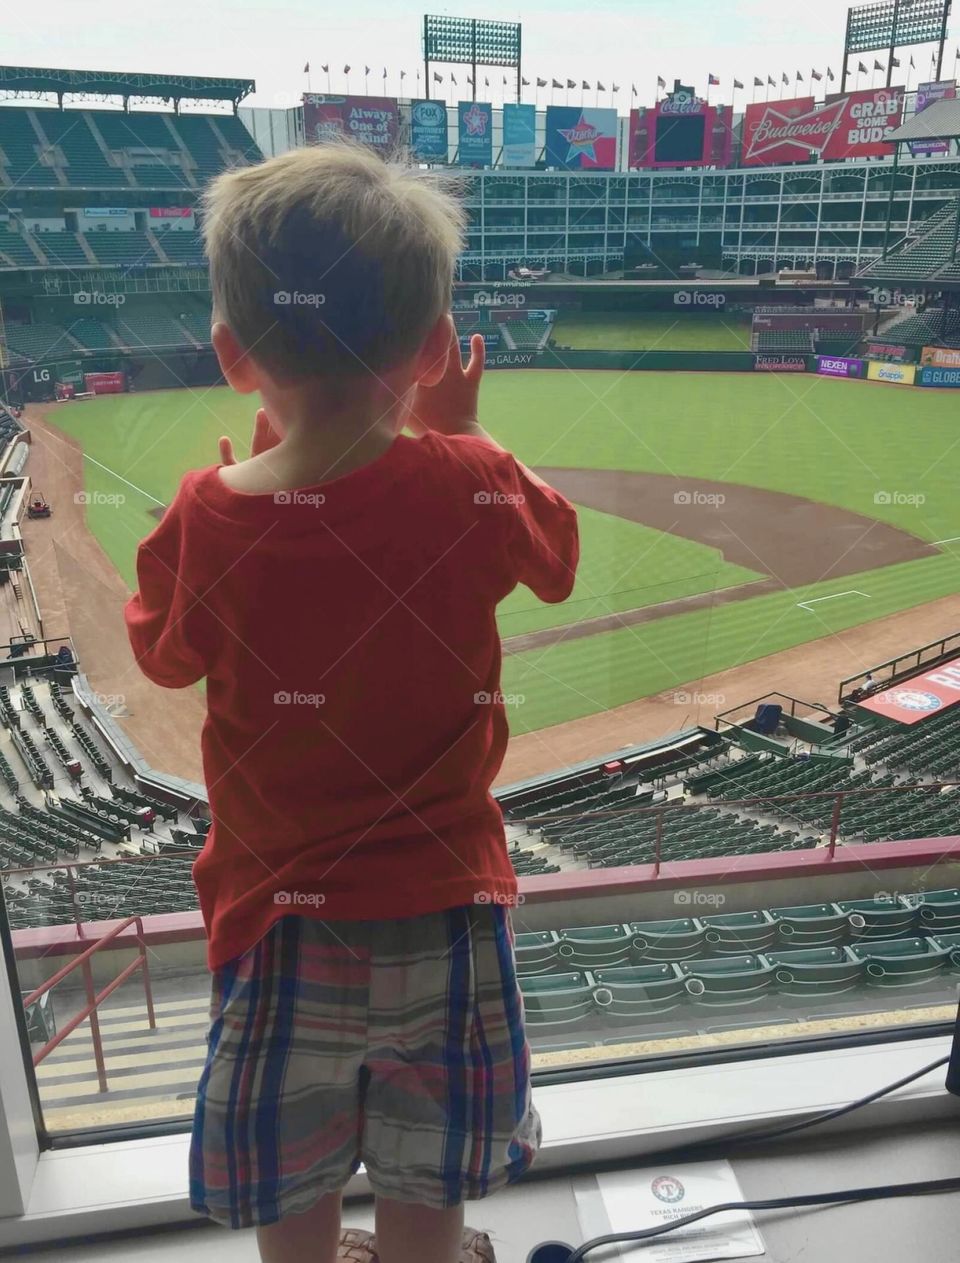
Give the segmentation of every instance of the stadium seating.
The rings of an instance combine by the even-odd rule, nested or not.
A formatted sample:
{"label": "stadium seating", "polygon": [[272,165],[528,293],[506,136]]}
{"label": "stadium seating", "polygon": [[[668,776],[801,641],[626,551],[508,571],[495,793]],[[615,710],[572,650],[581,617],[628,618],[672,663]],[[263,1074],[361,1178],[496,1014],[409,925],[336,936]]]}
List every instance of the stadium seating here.
{"label": "stadium seating", "polygon": [[31,234],[32,240],[41,250],[51,265],[89,266],[89,260],[75,232],[63,230]]}
{"label": "stadium seating", "polygon": [[115,331],[122,345],[128,348],[140,348],[145,347],[156,348],[193,345],[189,336],[179,320],[167,315],[138,313],[121,309],[118,315]]}
{"label": "stadium seating", "polygon": [[513,320],[503,323],[500,327],[505,344],[518,350],[534,350],[540,348],[545,342],[549,334],[551,326],[545,322],[535,323]]}
{"label": "stadium seating", "polygon": [[108,163],[89,125],[85,112],[78,110],[41,110],[35,112],[44,133],[52,146],[57,146],[64,158],[63,171],[72,187],[98,188],[128,185],[124,170]]}
{"label": "stadium seating", "polygon": [[936,280],[950,263],[955,239],[957,218],[957,202],[942,208],[921,224],[918,237],[890,253],[886,259],[875,260],[857,274],[860,279],[891,281]]}
{"label": "stadium seating", "polygon": [[134,266],[158,265],[162,262],[145,233],[141,231],[103,231],[86,232],[84,239],[100,264]]}
{"label": "stadium seating", "polygon": [[29,360],[37,360],[54,355],[67,356],[75,352],[76,348],[64,328],[60,325],[36,323],[32,324],[21,324],[8,321],[5,327],[7,345]]}
{"label": "stadium seating", "polygon": [[109,150],[122,153],[137,186],[161,189],[190,189],[194,186],[184,167],[182,151],[173,132],[167,127],[165,115],[143,112],[91,111],[88,116],[98,129]]}
{"label": "stadium seating", "polygon": [[206,264],[201,236],[197,232],[169,230],[154,233],[161,249],[172,262],[202,266]]}
{"label": "stadium seating", "polygon": [[107,326],[98,319],[87,317],[82,317],[70,323],[70,334],[88,350],[94,351],[114,348],[117,344],[111,336]]}
{"label": "stadium seating", "polygon": [[960,312],[948,312],[945,320],[941,309],[932,309],[908,317],[889,326],[878,338],[868,340],[916,346],[932,345],[960,346]]}
{"label": "stadium seating", "polygon": [[5,224],[0,223],[0,255],[9,261],[9,265],[25,267],[38,267],[43,265],[32,249],[26,234],[14,231]]}
{"label": "stadium seating", "polygon": [[180,322],[195,339],[202,344],[209,344],[211,331],[211,317],[209,313],[205,314],[186,312],[181,315]]}
{"label": "stadium seating", "polygon": [[814,336],[810,331],[802,330],[788,330],[784,331],[759,331],[755,336],[755,350],[761,353],[786,353],[803,354],[812,352],[814,348]]}
{"label": "stadium seating", "polygon": [[32,123],[37,111],[12,107],[0,109],[0,149],[7,159],[6,165],[0,161],[0,173],[6,176],[10,184],[22,189],[60,187],[60,182],[54,168],[41,160],[40,154],[45,148]]}

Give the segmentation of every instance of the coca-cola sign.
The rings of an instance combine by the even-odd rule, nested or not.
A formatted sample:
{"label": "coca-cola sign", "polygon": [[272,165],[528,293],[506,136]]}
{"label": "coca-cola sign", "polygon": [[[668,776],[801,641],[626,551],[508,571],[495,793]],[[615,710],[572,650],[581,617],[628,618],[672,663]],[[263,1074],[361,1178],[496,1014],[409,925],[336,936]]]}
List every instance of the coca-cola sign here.
{"label": "coca-cola sign", "polygon": [[685,88],[681,88],[660,102],[660,113],[664,115],[698,115],[703,113],[707,107],[707,101],[697,98],[691,90]]}
{"label": "coca-cola sign", "polygon": [[827,159],[886,156],[894,151],[886,137],[900,123],[903,103],[903,90],[883,88],[833,97],[818,107],[812,97],[747,106],[744,128],[743,165],[773,165],[807,160],[812,154]]}

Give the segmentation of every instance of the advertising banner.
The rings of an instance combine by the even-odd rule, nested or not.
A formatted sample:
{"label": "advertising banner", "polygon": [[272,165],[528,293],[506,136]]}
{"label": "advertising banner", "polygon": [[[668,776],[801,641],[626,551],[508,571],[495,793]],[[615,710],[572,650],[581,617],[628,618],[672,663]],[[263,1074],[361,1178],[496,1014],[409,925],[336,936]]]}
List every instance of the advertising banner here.
{"label": "advertising banner", "polygon": [[921,367],[916,380],[920,386],[931,387],[955,388],[960,387],[960,367],[956,368]]}
{"label": "advertising banner", "polygon": [[[953,80],[936,82],[919,84],[916,93],[915,116],[921,113],[933,102],[944,99],[956,99],[956,85]],[[930,156],[948,154],[950,142],[941,140],[910,141],[909,148],[912,156]]]}
{"label": "advertising banner", "polygon": [[411,149],[414,156],[423,161],[437,160],[446,162],[448,158],[448,122],[446,105],[442,101],[428,100],[413,100],[411,110]]}
{"label": "advertising banner", "polygon": [[862,378],[865,373],[865,360],[853,358],[817,356],[816,367],[816,372],[821,375],[837,377],[848,377]]}
{"label": "advertising banner", "polygon": [[921,351],[920,364],[948,368],[960,368],[960,349],[954,349],[926,346]]}
{"label": "advertising banner", "polygon": [[123,393],[126,389],[126,380],[124,372],[105,372],[87,373],[84,377],[84,383],[85,391],[97,394]]}
{"label": "advertising banner", "polygon": [[133,212],[128,208],[110,207],[102,208],[84,208],[82,211],[83,216],[90,218],[104,218],[132,216]]}
{"label": "advertising banner", "polygon": [[909,357],[910,353],[905,345],[876,342],[870,342],[866,358],[870,360],[879,360],[898,363],[905,362]]}
{"label": "advertising banner", "polygon": [[537,363],[543,358],[544,353],[538,350],[534,351],[513,352],[501,351],[487,357],[485,364],[485,369],[515,369],[536,367]]}
{"label": "advertising banner", "polygon": [[693,89],[680,86],[655,107],[631,110],[629,124],[628,164],[631,169],[711,166],[724,167],[730,165],[733,139],[732,108],[724,105],[712,106],[696,96]]}
{"label": "advertising banner", "polygon": [[763,355],[757,354],[754,365],[756,371],[785,372],[805,372],[807,368],[806,358],[802,356],[778,355]]}
{"label": "advertising banner", "polygon": [[479,168],[491,166],[493,161],[492,135],[493,131],[492,105],[488,103],[460,101],[458,105],[459,139],[459,163],[463,166]]}
{"label": "advertising banner", "polygon": [[616,163],[617,135],[617,113],[615,109],[548,106],[546,112],[546,159],[549,166],[567,169],[613,170]]}
{"label": "advertising banner", "polygon": [[152,207],[148,209],[150,218],[188,218],[193,216],[194,212],[193,207]]}
{"label": "advertising banner", "polygon": [[827,159],[878,157],[893,155],[893,146],[884,138],[901,123],[904,89],[898,86],[831,96],[819,107],[811,97],[747,105],[743,131],[743,165],[773,165],[807,161],[812,154]]}
{"label": "advertising banner", "polygon": [[955,704],[960,698],[960,664],[954,659],[893,687],[883,690],[857,703],[860,707],[903,724],[912,725]]}
{"label": "advertising banner", "polygon": [[867,376],[869,380],[892,384],[915,385],[916,366],[911,364],[899,364],[871,361],[868,366]]}
{"label": "advertising banner", "polygon": [[758,314],[753,317],[752,326],[755,330],[786,331],[818,331],[825,335],[834,334],[838,335],[847,334],[858,336],[862,334],[864,319],[862,314],[853,313],[849,314],[832,312],[812,308],[806,313]]}
{"label": "advertising banner", "polygon": [[383,152],[390,150],[396,142],[399,125],[398,102],[393,98],[358,96],[341,96],[306,93],[303,97],[304,135],[307,144],[315,144],[345,136]]}
{"label": "advertising banner", "polygon": [[508,167],[532,167],[536,159],[535,136],[536,108],[533,104],[505,103],[502,110],[503,128],[503,142],[502,165]]}

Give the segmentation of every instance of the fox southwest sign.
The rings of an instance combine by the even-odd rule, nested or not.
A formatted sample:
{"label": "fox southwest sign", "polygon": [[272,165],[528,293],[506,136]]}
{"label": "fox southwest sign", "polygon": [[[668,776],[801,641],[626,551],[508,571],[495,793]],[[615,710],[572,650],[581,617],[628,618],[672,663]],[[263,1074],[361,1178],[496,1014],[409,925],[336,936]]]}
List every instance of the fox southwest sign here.
{"label": "fox southwest sign", "polygon": [[893,148],[886,138],[901,122],[903,106],[903,88],[882,88],[829,97],[822,105],[816,105],[812,97],[748,105],[744,119],[743,165],[772,165],[806,161],[813,155],[826,159],[880,157],[892,154]]}

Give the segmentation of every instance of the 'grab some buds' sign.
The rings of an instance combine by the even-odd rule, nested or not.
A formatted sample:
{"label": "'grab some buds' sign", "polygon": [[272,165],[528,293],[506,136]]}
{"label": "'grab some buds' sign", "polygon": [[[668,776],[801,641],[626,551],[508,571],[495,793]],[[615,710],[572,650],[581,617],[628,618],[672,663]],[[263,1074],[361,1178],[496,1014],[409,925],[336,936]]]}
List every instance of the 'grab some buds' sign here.
{"label": "'grab some buds' sign", "polygon": [[769,165],[805,161],[814,153],[825,159],[837,159],[887,156],[894,151],[886,138],[902,119],[903,88],[882,88],[829,97],[823,105],[816,105],[812,97],[748,105],[745,115],[743,165]]}

